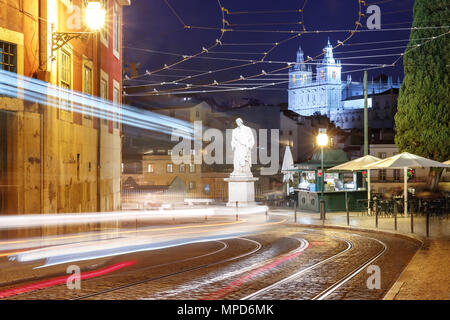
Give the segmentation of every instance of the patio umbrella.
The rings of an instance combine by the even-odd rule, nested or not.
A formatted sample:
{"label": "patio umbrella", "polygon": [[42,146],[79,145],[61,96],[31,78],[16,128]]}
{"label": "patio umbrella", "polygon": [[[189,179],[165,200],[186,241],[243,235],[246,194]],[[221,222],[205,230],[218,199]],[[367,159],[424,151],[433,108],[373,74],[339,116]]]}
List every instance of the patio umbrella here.
{"label": "patio umbrella", "polygon": [[293,178],[293,171],[287,171],[294,169],[294,163],[292,154],[289,146],[287,146],[285,150],[281,171],[284,175],[283,178],[283,182],[287,182],[287,195],[291,194],[290,193],[289,186],[289,181],[294,179]]}
{"label": "patio umbrella", "polygon": [[[352,171],[350,172],[365,170],[367,165],[368,165],[372,164],[381,160],[381,159],[378,158],[370,155],[366,155],[366,156],[359,158],[353,160],[328,169],[328,171]],[[370,182],[370,169],[368,169],[368,175],[367,173],[368,179],[367,197],[368,201],[368,212],[370,215],[370,202],[371,198],[370,191],[371,193]]]}
{"label": "patio umbrella", "polygon": [[433,167],[446,168],[450,168],[450,166],[433,160],[422,157],[406,152],[381,160],[370,165],[366,166],[366,169],[404,169],[404,214],[406,217],[408,208],[407,205],[407,175],[408,169],[417,168],[429,168]]}

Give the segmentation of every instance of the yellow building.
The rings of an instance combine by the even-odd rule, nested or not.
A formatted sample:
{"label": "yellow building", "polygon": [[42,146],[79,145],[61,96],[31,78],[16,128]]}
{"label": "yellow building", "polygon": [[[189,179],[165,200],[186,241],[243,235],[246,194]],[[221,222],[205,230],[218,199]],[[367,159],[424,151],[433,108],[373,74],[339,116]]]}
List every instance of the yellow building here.
{"label": "yellow building", "polygon": [[[65,41],[64,33],[87,32],[83,18],[78,25],[76,20],[83,15],[87,2],[82,0],[49,0],[29,1],[11,0],[0,6],[0,49],[1,53],[0,68],[18,76],[18,86],[30,87],[34,78],[59,87],[57,102],[48,92],[46,103],[17,96],[0,96],[0,214],[61,213],[108,211],[120,209],[121,123],[117,112],[105,118],[97,117],[96,106],[82,110],[75,98],[81,96],[87,104],[95,105],[93,96],[98,96],[119,106],[121,102],[122,82],[122,7],[131,4],[129,0],[101,0],[106,12],[106,23],[101,31]],[[1,82],[8,81],[4,72],[0,77]],[[25,76],[23,82],[19,76]]]}

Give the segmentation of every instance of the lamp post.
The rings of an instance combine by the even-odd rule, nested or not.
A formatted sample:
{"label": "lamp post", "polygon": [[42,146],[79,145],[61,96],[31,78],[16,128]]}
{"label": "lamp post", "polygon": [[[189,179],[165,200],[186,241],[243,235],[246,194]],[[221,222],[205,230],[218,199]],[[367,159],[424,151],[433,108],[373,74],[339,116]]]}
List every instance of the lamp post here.
{"label": "lamp post", "polygon": [[325,210],[324,189],[324,180],[325,176],[324,171],[324,158],[323,149],[328,143],[328,137],[326,133],[326,129],[322,128],[320,130],[319,128],[319,133],[316,139],[317,143],[321,148],[321,172],[322,176],[321,181],[321,189],[320,210],[320,216],[322,220],[325,220]]}
{"label": "lamp post", "polygon": [[86,6],[84,12],[84,20],[86,25],[90,31],[82,32],[61,32],[53,31],[54,27],[52,24],[52,38],[51,55],[53,59],[56,59],[54,52],[61,48],[73,39],[86,35],[98,33],[103,27],[105,23],[106,17],[106,12],[99,0],[94,1],[88,0],[90,1],[86,1]]}

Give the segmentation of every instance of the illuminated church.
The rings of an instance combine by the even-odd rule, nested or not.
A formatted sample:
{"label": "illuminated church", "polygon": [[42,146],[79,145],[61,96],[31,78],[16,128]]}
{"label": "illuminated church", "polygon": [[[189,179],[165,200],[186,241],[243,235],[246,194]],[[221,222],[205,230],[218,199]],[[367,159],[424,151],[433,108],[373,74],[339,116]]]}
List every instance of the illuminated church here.
{"label": "illuminated church", "polygon": [[[327,115],[333,122],[333,115],[345,113],[349,107],[352,110],[363,108],[363,103],[354,103],[356,97],[364,94],[363,86],[363,82],[353,82],[350,74],[347,77],[347,81],[343,82],[341,79],[342,66],[340,61],[334,58],[333,47],[328,38],[328,43],[324,50],[324,58],[318,62],[315,75],[313,72],[311,64],[304,63],[304,54],[300,46],[297,52],[296,64],[290,68],[289,73],[288,104],[289,109],[303,116],[310,116],[319,113],[323,115]],[[401,84],[399,79],[395,84],[389,76],[387,81],[382,81],[380,76],[380,81],[369,81],[368,86],[368,95],[375,95],[394,89],[398,89]],[[346,103],[347,100],[352,100],[352,103]]]}

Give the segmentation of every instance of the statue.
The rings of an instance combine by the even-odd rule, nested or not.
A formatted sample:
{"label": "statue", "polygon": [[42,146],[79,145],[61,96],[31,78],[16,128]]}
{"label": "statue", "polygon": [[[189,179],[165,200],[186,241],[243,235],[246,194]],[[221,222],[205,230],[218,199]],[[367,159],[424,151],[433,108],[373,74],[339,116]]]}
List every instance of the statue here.
{"label": "statue", "polygon": [[234,169],[230,177],[253,177],[251,170],[252,161],[251,158],[251,152],[255,142],[253,134],[251,129],[243,124],[243,120],[239,117],[236,121],[237,126],[232,132],[232,136],[231,145],[234,155],[233,161]]}

